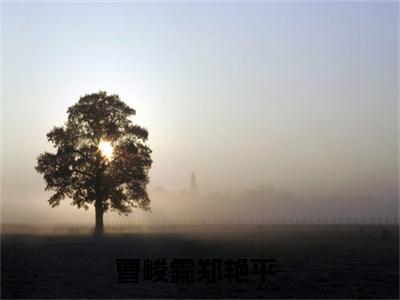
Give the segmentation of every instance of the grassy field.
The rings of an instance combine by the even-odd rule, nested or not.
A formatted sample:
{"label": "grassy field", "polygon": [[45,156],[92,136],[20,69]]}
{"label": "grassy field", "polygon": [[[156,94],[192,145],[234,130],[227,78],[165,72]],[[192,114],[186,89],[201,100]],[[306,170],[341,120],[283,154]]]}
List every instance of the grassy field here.
{"label": "grassy field", "polygon": [[[109,227],[107,234],[101,238],[94,238],[87,227],[70,227],[48,228],[39,232],[29,227],[3,228],[1,239],[1,298],[228,298],[399,298],[399,242],[397,225],[242,225],[221,226],[206,225],[190,226],[160,226]],[[119,258],[157,259],[188,258],[196,260],[203,258],[237,259],[270,258],[276,259],[274,275],[269,275],[265,283],[252,279],[247,283],[229,283],[223,280],[218,283],[157,283],[141,280],[135,284],[119,284],[115,261]]]}

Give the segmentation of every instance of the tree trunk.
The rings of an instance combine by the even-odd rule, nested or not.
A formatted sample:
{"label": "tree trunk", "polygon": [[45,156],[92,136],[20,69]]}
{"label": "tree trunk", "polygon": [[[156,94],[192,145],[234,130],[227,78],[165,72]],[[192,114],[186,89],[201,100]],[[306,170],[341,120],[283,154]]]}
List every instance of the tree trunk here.
{"label": "tree trunk", "polygon": [[96,195],[95,206],[95,235],[102,235],[104,231],[103,216],[104,211],[103,210],[103,198],[104,200],[103,194],[101,190],[102,182],[102,178],[103,176],[101,168],[101,158],[100,153],[97,153],[96,158],[96,176],[95,191]]}
{"label": "tree trunk", "polygon": [[95,206],[95,234],[98,235],[102,235],[104,231],[103,216],[103,207],[101,199],[96,199]]}

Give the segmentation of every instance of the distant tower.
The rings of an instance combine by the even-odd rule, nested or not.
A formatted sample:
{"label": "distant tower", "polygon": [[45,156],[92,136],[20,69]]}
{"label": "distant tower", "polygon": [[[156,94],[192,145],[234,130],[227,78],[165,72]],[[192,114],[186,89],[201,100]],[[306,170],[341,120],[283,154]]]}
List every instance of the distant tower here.
{"label": "distant tower", "polygon": [[191,177],[190,190],[191,194],[195,195],[196,193],[197,195],[198,190],[197,186],[196,177],[194,172],[192,172]]}

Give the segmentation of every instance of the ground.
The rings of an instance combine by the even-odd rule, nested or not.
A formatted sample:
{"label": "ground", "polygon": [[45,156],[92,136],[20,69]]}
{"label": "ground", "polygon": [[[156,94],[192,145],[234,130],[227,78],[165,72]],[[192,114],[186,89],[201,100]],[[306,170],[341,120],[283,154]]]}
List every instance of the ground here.
{"label": "ground", "polygon": [[[23,231],[13,233],[3,230],[1,238],[1,298],[295,298],[399,298],[399,253],[398,226],[390,225],[227,225],[202,225],[194,226],[134,226],[130,228],[108,228],[108,233],[101,238],[95,238],[84,228],[72,227],[67,230],[54,229],[39,233]],[[268,275],[265,284],[250,276],[250,283],[229,283],[222,281],[217,284],[193,283],[154,283],[140,279],[138,283],[119,283],[115,261],[120,258],[168,258],[188,258],[197,261],[201,258],[239,259],[272,258],[276,260],[274,267],[276,273]]]}

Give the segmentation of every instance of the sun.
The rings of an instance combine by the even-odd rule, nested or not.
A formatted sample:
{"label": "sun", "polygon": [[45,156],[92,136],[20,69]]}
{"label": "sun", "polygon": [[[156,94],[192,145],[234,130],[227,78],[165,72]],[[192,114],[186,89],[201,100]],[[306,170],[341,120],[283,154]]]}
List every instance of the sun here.
{"label": "sun", "polygon": [[102,155],[109,160],[111,160],[113,153],[113,148],[110,142],[109,141],[101,140],[98,147]]}

